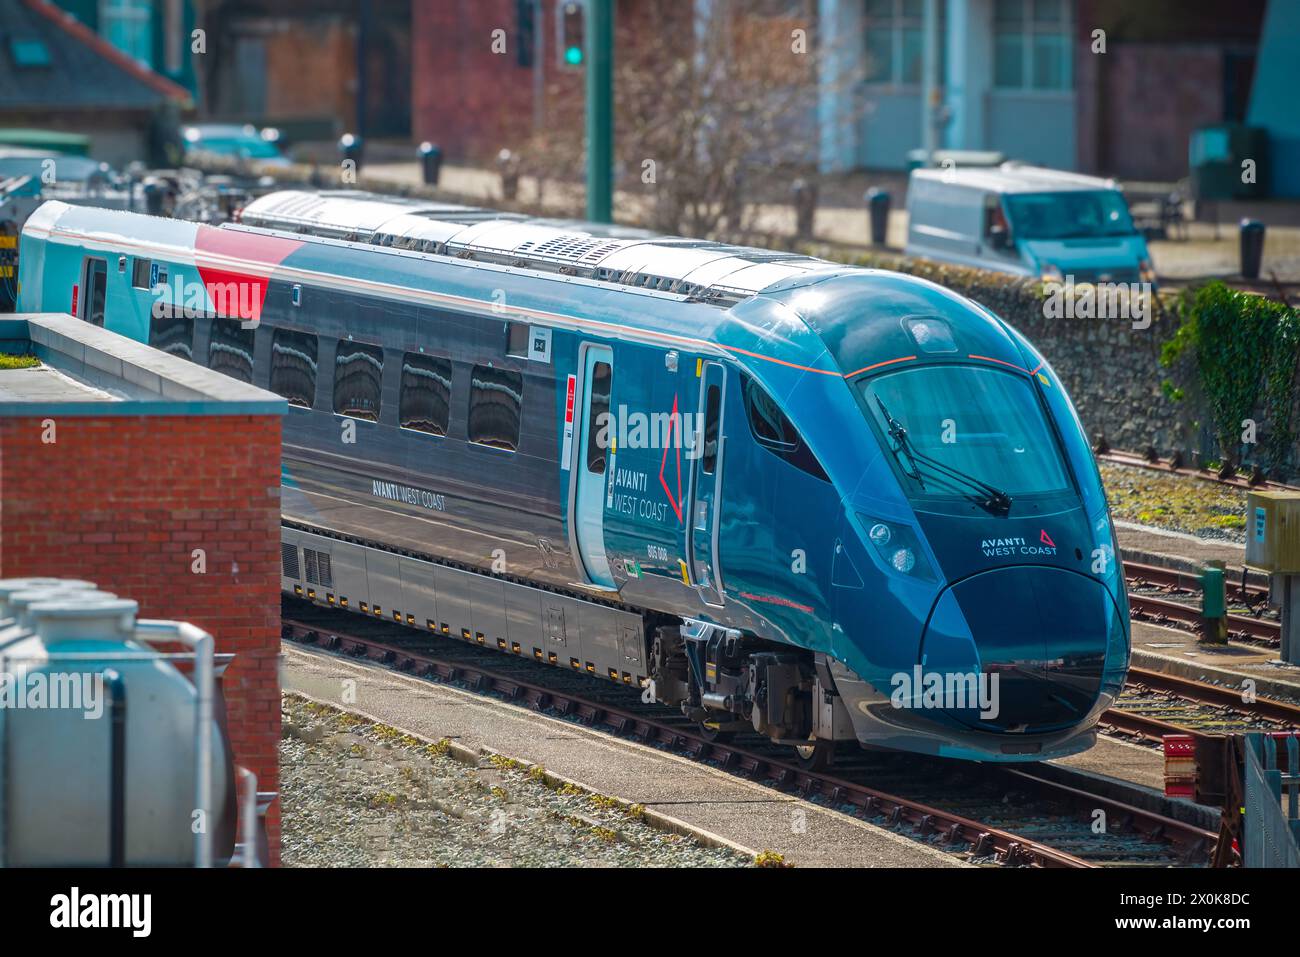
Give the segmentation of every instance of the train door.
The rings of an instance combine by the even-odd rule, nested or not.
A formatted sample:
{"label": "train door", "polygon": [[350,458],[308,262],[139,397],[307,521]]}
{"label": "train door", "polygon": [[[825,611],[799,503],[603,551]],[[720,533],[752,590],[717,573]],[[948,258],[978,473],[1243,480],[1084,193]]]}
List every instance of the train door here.
{"label": "train door", "polygon": [[106,260],[98,258],[88,257],[85,261],[83,277],[83,287],[84,293],[80,310],[80,317],[90,323],[102,327],[105,323],[105,310],[107,279]]}
{"label": "train door", "polygon": [[603,522],[605,503],[606,472],[610,465],[610,444],[611,426],[601,429],[609,420],[612,386],[612,353],[609,347],[587,343],[582,350],[582,382],[579,415],[580,430],[577,461],[574,465],[576,487],[571,518],[574,528],[579,560],[591,583],[608,588],[615,588],[604,545]]}
{"label": "train door", "polygon": [[719,572],[718,550],[719,520],[724,439],[722,432],[722,414],[726,372],[719,363],[704,363],[700,379],[700,392],[696,422],[699,429],[692,452],[691,506],[687,528],[691,578],[706,603],[720,606],[723,602],[723,592]]}

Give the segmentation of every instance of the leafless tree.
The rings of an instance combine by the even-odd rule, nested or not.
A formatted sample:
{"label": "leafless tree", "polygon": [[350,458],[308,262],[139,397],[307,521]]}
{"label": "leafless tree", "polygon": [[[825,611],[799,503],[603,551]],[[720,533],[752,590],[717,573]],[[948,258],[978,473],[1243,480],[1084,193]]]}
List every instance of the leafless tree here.
{"label": "leafless tree", "polygon": [[[638,221],[660,231],[700,237],[744,238],[752,229],[758,202],[789,202],[792,178],[815,176],[817,153],[817,59],[826,52],[819,48],[811,1],[761,3],[714,0],[705,19],[694,5],[684,3],[646,4],[619,21],[615,63],[615,150],[622,209]],[[528,170],[541,178],[573,182],[584,168],[582,97],[549,95],[546,129],[522,148]]]}

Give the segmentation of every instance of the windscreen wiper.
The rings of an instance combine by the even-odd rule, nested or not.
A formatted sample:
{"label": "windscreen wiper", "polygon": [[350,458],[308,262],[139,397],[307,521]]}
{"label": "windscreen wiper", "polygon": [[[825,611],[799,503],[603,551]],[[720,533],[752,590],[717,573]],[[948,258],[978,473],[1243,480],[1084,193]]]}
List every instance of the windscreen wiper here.
{"label": "windscreen wiper", "polygon": [[924,491],[925,485],[919,473],[919,466],[923,464],[934,472],[938,472],[940,479],[951,485],[953,481],[962,483],[982,494],[970,496],[979,505],[994,514],[1008,514],[1013,501],[1010,495],[1000,489],[969,474],[914,449],[904,427],[891,416],[880,397],[876,395],[875,400],[888,425],[888,431],[902,453],[906,456],[912,470],[909,477],[915,479]]}
{"label": "windscreen wiper", "polygon": [[920,475],[919,467],[907,436],[906,429],[896,420],[890,414],[882,399],[877,395],[875,400],[887,424],[889,436],[895,441],[895,447],[894,452],[897,459],[899,451],[906,456],[911,468],[907,475],[919,484],[922,490],[927,489]]}

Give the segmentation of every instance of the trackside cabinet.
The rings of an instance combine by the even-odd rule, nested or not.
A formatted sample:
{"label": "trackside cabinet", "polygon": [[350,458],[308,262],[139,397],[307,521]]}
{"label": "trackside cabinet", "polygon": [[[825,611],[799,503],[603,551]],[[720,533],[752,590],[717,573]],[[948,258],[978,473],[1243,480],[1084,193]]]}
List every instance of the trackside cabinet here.
{"label": "trackside cabinet", "polygon": [[1300,492],[1250,492],[1247,497],[1246,534],[1246,565],[1270,574],[1270,603],[1281,607],[1282,659],[1292,664],[1300,664]]}

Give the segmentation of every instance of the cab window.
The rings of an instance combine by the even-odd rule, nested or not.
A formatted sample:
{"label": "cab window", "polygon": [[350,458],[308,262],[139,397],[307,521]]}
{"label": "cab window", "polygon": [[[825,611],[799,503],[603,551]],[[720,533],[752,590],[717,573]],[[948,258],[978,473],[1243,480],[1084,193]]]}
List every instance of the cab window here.
{"label": "cab window", "polygon": [[746,410],[751,432],[759,445],[803,471],[823,481],[830,482],[829,478],[815,456],[803,440],[793,424],[770,395],[751,379],[743,378],[743,390]]}

